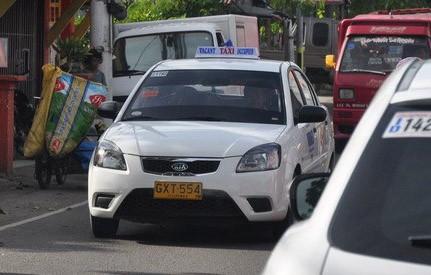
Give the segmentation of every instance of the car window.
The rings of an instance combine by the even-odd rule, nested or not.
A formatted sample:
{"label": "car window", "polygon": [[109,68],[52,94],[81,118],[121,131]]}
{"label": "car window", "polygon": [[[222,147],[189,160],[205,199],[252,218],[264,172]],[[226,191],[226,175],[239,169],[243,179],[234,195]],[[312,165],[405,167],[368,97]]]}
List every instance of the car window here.
{"label": "car window", "polygon": [[281,87],[281,80],[278,73],[254,71],[218,70],[173,70],[152,72],[143,83],[128,106],[122,120],[135,119],[187,120],[201,120],[273,124],[285,124],[285,112],[283,94]]}
{"label": "car window", "polygon": [[316,105],[315,100],[312,94],[309,84],[306,80],[304,76],[298,71],[293,71],[297,79],[303,93],[306,103],[306,105]]}
{"label": "car window", "polygon": [[290,90],[292,107],[293,115],[294,119],[299,117],[299,112],[301,108],[304,104],[304,101],[299,87],[296,79],[292,71],[288,71],[288,76],[289,86]]}
{"label": "car window", "polygon": [[431,236],[431,172],[429,163],[431,158],[431,139],[424,134],[431,129],[431,107],[407,106],[390,106],[386,112],[366,147],[349,181],[335,213],[330,230],[330,238],[332,245],[346,251],[383,258],[427,264],[431,264],[431,248],[414,246],[408,239],[414,237]]}

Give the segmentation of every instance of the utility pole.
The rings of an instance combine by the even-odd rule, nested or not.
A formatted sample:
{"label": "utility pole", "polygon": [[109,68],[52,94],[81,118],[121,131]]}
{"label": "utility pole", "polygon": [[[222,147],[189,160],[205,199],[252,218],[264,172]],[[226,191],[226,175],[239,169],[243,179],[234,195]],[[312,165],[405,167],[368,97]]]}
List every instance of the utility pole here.
{"label": "utility pole", "polygon": [[294,47],[294,43],[292,27],[293,24],[291,19],[289,18],[284,18],[283,22],[284,24],[284,35],[283,44],[284,60],[294,61],[295,60]]}
{"label": "utility pole", "polygon": [[298,6],[296,9],[297,27],[296,51],[297,52],[296,63],[300,68],[304,70],[304,53],[305,49],[303,41],[304,40],[303,33],[303,19],[301,10]]}
{"label": "utility pole", "polygon": [[112,100],[112,92],[110,89],[112,81],[112,26],[113,22],[112,17],[108,12],[107,5],[107,0],[92,0],[91,5],[91,18],[90,37],[90,41],[91,47],[101,51],[103,58],[103,62],[99,68],[105,75],[106,80],[109,92],[108,99],[106,100]]}

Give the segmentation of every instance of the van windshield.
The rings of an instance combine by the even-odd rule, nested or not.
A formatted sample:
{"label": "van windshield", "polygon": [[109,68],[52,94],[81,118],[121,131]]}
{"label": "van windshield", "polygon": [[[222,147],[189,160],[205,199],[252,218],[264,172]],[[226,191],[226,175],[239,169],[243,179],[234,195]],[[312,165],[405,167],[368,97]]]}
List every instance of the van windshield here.
{"label": "van windshield", "polygon": [[213,46],[213,40],[210,32],[173,32],[169,33],[164,33],[138,36],[126,37],[121,38],[116,41],[113,48],[113,77],[131,75],[142,75],[153,65],[162,60],[169,59],[177,59],[194,58],[197,46]]}
{"label": "van windshield", "polygon": [[430,53],[427,39],[425,37],[415,36],[351,36],[346,43],[339,70],[341,72],[367,72],[391,72],[402,59],[409,57],[418,57],[422,59],[426,59],[430,58]]}

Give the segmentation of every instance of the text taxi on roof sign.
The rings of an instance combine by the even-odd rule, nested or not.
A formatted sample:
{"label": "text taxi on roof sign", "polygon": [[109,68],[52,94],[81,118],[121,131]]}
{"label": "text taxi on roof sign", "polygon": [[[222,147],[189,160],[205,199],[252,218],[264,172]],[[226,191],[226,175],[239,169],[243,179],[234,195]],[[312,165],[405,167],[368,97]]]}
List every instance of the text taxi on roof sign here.
{"label": "text taxi on roof sign", "polygon": [[196,51],[195,58],[217,58],[221,57],[225,58],[227,57],[236,58],[255,59],[259,59],[259,52],[257,48],[247,47],[198,47]]}

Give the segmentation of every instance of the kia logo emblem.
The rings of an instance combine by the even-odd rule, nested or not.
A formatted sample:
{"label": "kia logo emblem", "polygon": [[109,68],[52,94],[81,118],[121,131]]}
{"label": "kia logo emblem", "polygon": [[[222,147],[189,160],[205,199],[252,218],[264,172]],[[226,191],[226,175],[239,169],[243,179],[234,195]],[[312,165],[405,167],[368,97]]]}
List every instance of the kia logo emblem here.
{"label": "kia logo emblem", "polygon": [[188,165],[185,163],[175,163],[171,165],[171,168],[175,171],[179,172],[186,171],[188,169]]}

